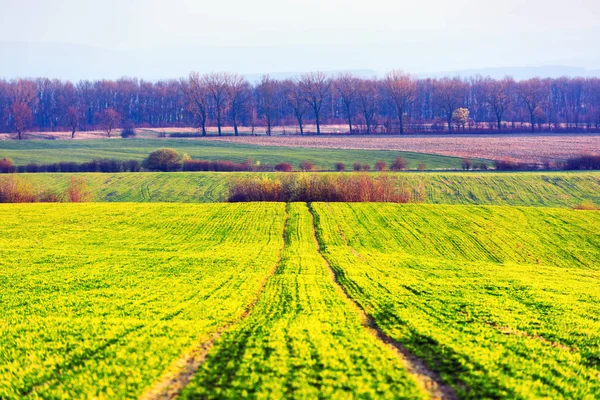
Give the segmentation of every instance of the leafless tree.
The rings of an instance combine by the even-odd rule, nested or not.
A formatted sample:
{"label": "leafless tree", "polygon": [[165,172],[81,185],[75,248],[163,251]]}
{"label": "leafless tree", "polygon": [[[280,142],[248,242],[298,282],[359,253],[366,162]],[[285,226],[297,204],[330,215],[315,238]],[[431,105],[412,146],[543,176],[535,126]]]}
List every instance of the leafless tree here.
{"label": "leafless tree", "polygon": [[500,132],[502,128],[502,118],[510,106],[512,101],[510,91],[514,85],[514,81],[510,78],[506,78],[502,80],[498,80],[486,79],[484,82],[485,101],[494,114],[496,120],[498,132]]}
{"label": "leafless tree", "polygon": [[14,102],[11,106],[11,111],[13,124],[19,140],[23,139],[22,138],[22,134],[31,126],[33,119],[33,115],[30,107],[26,103]]}
{"label": "leafless tree", "polygon": [[113,129],[117,127],[121,120],[121,115],[115,110],[111,108],[107,108],[102,111],[100,115],[100,122],[102,127],[107,133],[107,137],[111,138],[111,133]]}
{"label": "leafless tree", "polygon": [[467,86],[460,78],[450,78],[444,77],[436,82],[434,86],[434,100],[441,113],[446,119],[449,132],[452,130],[452,122],[454,111],[464,104],[465,94]]}
{"label": "leafless tree", "polygon": [[401,135],[404,131],[404,122],[403,118],[414,98],[416,89],[416,82],[410,75],[400,70],[395,70],[387,73],[383,81],[383,84],[387,95],[394,107],[399,121],[399,129]]}
{"label": "leafless tree", "polygon": [[266,134],[271,137],[273,123],[277,113],[278,93],[278,87],[277,82],[273,80],[267,75],[266,75],[261,78],[261,82],[257,85],[256,89],[258,102],[258,110],[261,117],[267,125]]}
{"label": "leafless tree", "polygon": [[534,133],[536,118],[536,110],[541,104],[546,93],[546,83],[539,78],[532,78],[532,79],[521,81],[516,85],[516,90],[519,97],[525,106],[530,116],[531,130]]}
{"label": "leafless tree", "polygon": [[218,135],[222,136],[222,129],[223,115],[227,106],[228,94],[228,77],[226,73],[211,73],[204,76],[203,80],[208,92],[209,97],[212,101],[218,130]]}
{"label": "leafless tree", "polygon": [[341,74],[334,80],[333,85],[343,105],[344,113],[347,119],[350,134],[353,133],[352,119],[356,112],[356,103],[358,91],[359,80],[350,74],[346,73],[347,74]]}
{"label": "leafless tree", "polygon": [[74,106],[72,106],[67,109],[66,118],[66,120],[68,125],[71,129],[71,138],[74,139],[75,135],[75,133],[79,125],[80,115],[79,109]]}
{"label": "leafless tree", "polygon": [[208,116],[208,110],[209,106],[208,101],[208,91],[205,80],[196,72],[192,72],[187,79],[180,82],[180,86],[186,99],[186,108],[192,115],[195,121],[201,126],[202,136],[206,136],[206,128]]}
{"label": "leafless tree", "polygon": [[378,83],[375,79],[367,80],[359,80],[357,95],[359,108],[364,118],[366,127],[366,133],[370,135],[373,126],[379,105],[379,96]]}
{"label": "leafless tree", "polygon": [[302,75],[300,81],[298,82],[300,90],[306,103],[311,107],[315,117],[317,135],[320,135],[320,123],[321,111],[323,103],[329,94],[331,86],[331,81],[323,72],[311,72]]}
{"label": "leafless tree", "polygon": [[226,87],[231,113],[235,136],[239,136],[238,127],[238,121],[239,117],[252,95],[251,86],[244,77],[238,74],[226,74]]}
{"label": "leafless tree", "polygon": [[298,82],[289,80],[284,81],[283,86],[287,102],[290,106],[297,121],[299,126],[300,134],[304,135],[303,127],[304,117],[307,111],[307,103],[305,100],[304,95],[300,86]]}

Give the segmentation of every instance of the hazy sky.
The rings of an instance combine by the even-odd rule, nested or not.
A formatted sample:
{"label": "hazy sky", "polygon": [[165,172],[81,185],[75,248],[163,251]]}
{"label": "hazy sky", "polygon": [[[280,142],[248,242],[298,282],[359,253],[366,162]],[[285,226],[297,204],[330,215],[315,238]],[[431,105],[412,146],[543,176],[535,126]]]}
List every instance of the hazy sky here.
{"label": "hazy sky", "polygon": [[[362,0],[217,0],[211,1],[185,0],[0,0],[0,42],[75,44],[116,51],[111,54],[167,54],[179,63],[197,64],[203,57],[177,59],[179,52],[203,52],[205,62],[201,65],[185,65],[181,68],[198,70],[220,68],[246,73],[326,69],[370,69],[381,71],[392,68],[402,68],[416,72],[443,71],[472,68],[560,64],[600,69],[600,0],[504,0],[500,1],[478,0]],[[136,72],[125,55],[121,61],[124,73]],[[244,60],[236,59],[232,51],[244,55]]]}

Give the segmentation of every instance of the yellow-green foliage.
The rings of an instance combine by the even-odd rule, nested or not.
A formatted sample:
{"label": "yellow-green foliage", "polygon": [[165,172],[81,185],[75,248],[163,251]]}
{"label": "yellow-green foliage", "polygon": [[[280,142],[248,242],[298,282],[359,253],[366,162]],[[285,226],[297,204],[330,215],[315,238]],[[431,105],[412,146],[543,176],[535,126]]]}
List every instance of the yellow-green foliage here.
{"label": "yellow-green foliage", "polygon": [[285,218],[284,204],[207,205],[77,204],[0,205],[0,398],[19,398],[28,394],[44,397],[81,398],[105,397],[116,398],[134,398],[161,376],[164,370],[190,346],[207,339],[213,331],[239,318],[275,265],[283,243],[281,235]]}
{"label": "yellow-green foliage", "polygon": [[324,255],[338,274],[342,284],[389,336],[399,341],[451,384],[461,398],[598,398],[600,394],[600,270],[600,212],[531,208],[373,204],[315,204],[318,236],[325,250]]}
{"label": "yellow-green foliage", "polygon": [[264,398],[346,398],[350,396],[365,398],[423,398],[423,394],[409,376],[398,358],[390,349],[383,345],[365,328],[356,307],[334,283],[330,270],[318,250],[314,234],[312,216],[304,203],[292,203],[289,208],[289,218],[285,235],[286,244],[277,273],[269,280],[261,297],[249,317],[233,330],[224,335],[183,394],[182,398],[238,398],[245,396]]}

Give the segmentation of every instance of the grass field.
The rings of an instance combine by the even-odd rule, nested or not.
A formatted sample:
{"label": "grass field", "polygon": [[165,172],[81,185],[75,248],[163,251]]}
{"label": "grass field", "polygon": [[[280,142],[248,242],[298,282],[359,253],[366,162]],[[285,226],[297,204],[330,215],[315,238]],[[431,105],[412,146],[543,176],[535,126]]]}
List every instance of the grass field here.
{"label": "grass field", "polygon": [[[597,398],[600,394],[600,269],[600,212],[529,207],[437,205],[252,203],[248,204],[0,204],[2,232],[0,239],[0,397],[136,398],[143,394],[158,396],[179,385],[183,398],[281,397],[348,397],[407,398],[436,397],[431,387],[397,349],[403,349],[420,359],[435,383],[461,398]],[[380,331],[368,326],[372,319]]]}
{"label": "grass field", "polygon": [[[414,173],[392,173],[403,185],[413,188],[422,195],[422,202],[436,204],[459,204],[504,205],[567,207],[575,206],[587,201],[600,205],[600,172],[508,172],[504,173],[488,172],[448,172]],[[253,173],[184,173],[120,173],[108,174],[90,173],[74,174],[80,177],[85,177],[98,202],[204,202],[227,201],[229,182],[239,177],[258,176]],[[19,178],[26,180],[38,188],[58,192],[64,191],[72,174],[48,174],[20,174]],[[0,175],[0,180],[9,179],[7,175]],[[258,175],[274,177],[277,173]]]}
{"label": "grass field", "polygon": [[189,154],[192,158],[208,160],[225,160],[242,162],[250,158],[263,164],[272,164],[288,162],[298,169],[299,163],[306,160],[314,163],[318,169],[333,170],[336,162],[344,162],[349,169],[354,162],[367,163],[373,168],[378,159],[390,164],[397,156],[405,157],[409,169],[417,169],[422,162],[429,169],[461,169],[461,158],[388,150],[353,150],[288,147],[270,147],[192,139],[112,139],[114,140],[98,139],[96,140],[52,140],[0,141],[0,158],[9,157],[16,165],[24,165],[30,163],[51,163],[63,161],[83,162],[101,158],[110,158],[126,160],[132,159],[141,160],[153,151],[163,147],[173,148],[180,152]]}

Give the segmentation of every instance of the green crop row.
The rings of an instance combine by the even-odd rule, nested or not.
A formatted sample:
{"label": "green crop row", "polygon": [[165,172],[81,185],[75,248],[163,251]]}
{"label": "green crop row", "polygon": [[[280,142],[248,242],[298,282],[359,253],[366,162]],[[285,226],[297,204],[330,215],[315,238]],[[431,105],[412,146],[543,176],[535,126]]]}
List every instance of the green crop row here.
{"label": "green crop row", "polygon": [[[441,204],[470,204],[571,207],[588,201],[600,206],[600,172],[515,172],[506,173],[488,172],[484,173],[476,172],[465,173],[457,172],[436,172],[434,173],[389,173],[404,187],[409,189],[413,198],[422,203]],[[94,200],[100,202],[212,202],[227,201],[230,183],[240,177],[256,177],[257,173],[179,172],[181,173],[137,173],[21,174],[17,177],[29,183],[41,190],[61,193],[65,191],[73,175],[85,178],[94,196]],[[277,173],[266,173],[257,175],[274,178],[282,175]],[[0,182],[9,179],[8,175],[0,175]]]}
{"label": "green crop row", "polygon": [[265,280],[273,271],[283,242],[281,236],[285,215],[284,204],[212,205],[155,205],[65,204],[53,205],[33,204],[29,205],[0,205],[1,236],[0,247],[0,399],[19,398],[30,395],[48,398],[135,398],[158,378],[189,347],[207,339],[215,331],[238,320]]}
{"label": "green crop row", "polygon": [[289,218],[285,235],[286,244],[277,273],[269,280],[261,297],[248,318],[221,338],[190,384],[183,393],[182,398],[238,398],[242,397],[261,398],[347,398],[351,396],[363,398],[423,398],[424,396],[392,350],[380,343],[372,333],[364,328],[359,312],[334,283],[329,268],[319,253],[314,235],[312,216],[304,203],[294,203],[289,206]]}
{"label": "green crop row", "polygon": [[591,399],[600,397],[600,267],[600,212],[534,208],[364,204],[315,204],[317,231],[325,256],[348,292],[389,336],[401,343],[452,386],[460,398],[570,398]]}

